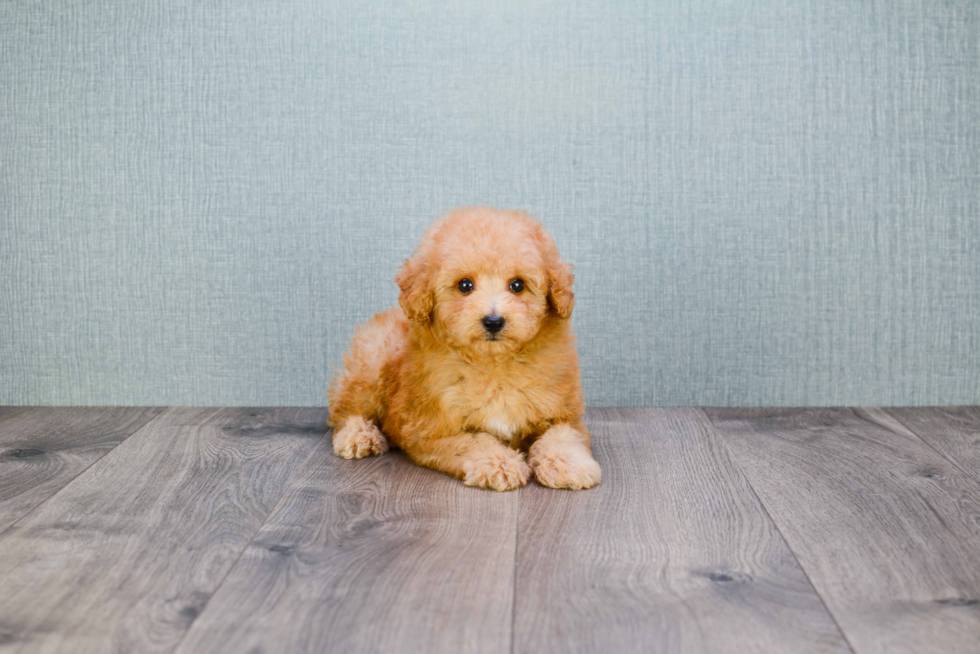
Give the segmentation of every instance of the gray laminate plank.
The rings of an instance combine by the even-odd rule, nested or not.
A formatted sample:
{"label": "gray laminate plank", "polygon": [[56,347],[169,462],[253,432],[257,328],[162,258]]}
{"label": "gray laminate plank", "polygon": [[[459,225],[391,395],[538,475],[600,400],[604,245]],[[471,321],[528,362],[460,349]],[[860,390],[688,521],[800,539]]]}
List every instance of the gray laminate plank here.
{"label": "gray laminate plank", "polygon": [[0,406],[0,421],[4,420],[15,415],[29,410],[34,407],[16,406]]}
{"label": "gray laminate plank", "polygon": [[137,430],[162,412],[163,408],[51,407],[24,408],[17,407],[0,413],[0,533],[46,500]]}
{"label": "gray laminate plank", "polygon": [[857,653],[881,652],[977,652],[980,639],[980,485],[933,450],[888,414],[878,409],[716,409],[708,412],[744,472]]}
{"label": "gray laminate plank", "polygon": [[326,409],[169,409],[110,452],[49,501],[11,527],[0,539],[0,649],[22,652],[168,652],[173,649],[282,494],[286,486],[325,432]]}
{"label": "gray laminate plank", "polygon": [[514,652],[850,652],[833,620],[703,413],[695,409],[593,409],[587,413],[595,454],[603,469],[603,483],[589,491],[556,491],[533,485],[522,491],[519,517]]}
{"label": "gray laminate plank", "polygon": [[518,494],[472,489],[442,474],[412,465],[399,453],[352,462],[334,457],[330,443],[322,443],[198,619],[178,652],[506,652],[510,648],[514,557]]}
{"label": "gray laminate plank", "polygon": [[980,482],[980,406],[966,407],[930,407],[890,408],[886,410],[927,443]]}

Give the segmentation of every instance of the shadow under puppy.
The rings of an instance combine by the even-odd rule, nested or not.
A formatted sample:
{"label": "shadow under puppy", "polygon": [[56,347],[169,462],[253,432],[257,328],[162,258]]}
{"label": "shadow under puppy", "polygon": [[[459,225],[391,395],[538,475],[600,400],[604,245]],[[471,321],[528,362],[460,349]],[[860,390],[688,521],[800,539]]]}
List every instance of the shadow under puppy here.
{"label": "shadow under puppy", "polygon": [[591,453],[590,434],[583,422],[584,411],[577,354],[568,322],[574,305],[571,266],[562,262],[553,240],[538,221],[521,212],[472,207],[455,210],[434,223],[397,274],[400,306],[379,314],[356,329],[342,372],[332,380],[328,393],[335,454],[348,459],[386,453],[390,444],[403,450],[415,463],[451,474],[468,485],[506,491],[525,485],[532,474],[546,487],[586,489],[600,482],[600,468]]}

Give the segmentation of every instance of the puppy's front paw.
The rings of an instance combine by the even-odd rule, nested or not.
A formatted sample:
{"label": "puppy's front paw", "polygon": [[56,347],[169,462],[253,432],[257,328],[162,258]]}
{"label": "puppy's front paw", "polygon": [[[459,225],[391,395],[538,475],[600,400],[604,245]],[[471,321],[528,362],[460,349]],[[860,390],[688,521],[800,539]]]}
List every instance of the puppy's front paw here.
{"label": "puppy's front paw", "polygon": [[526,484],[531,474],[531,470],[525,462],[522,454],[508,448],[504,448],[472,454],[470,458],[463,463],[464,481],[466,485],[492,489],[498,491],[507,491],[515,489]]}
{"label": "puppy's front paw", "polygon": [[387,440],[374,423],[359,416],[350,416],[346,421],[341,429],[335,433],[333,439],[334,451],[339,456],[346,459],[357,459],[369,456],[385,454],[388,450],[388,444]]}
{"label": "puppy's front paw", "polygon": [[529,463],[537,480],[544,486],[574,490],[588,489],[601,482],[601,470],[599,465],[590,454],[585,447],[573,446],[531,448]]}

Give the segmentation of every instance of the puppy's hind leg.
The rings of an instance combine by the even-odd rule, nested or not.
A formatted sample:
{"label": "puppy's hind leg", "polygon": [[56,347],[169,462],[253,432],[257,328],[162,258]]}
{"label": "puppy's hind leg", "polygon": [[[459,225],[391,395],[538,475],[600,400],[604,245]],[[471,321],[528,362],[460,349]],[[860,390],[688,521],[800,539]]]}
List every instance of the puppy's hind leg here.
{"label": "puppy's hind leg", "polygon": [[373,422],[360,416],[348,416],[344,421],[342,426],[334,432],[333,441],[334,450],[337,455],[346,459],[357,459],[386,453],[389,448],[387,439]]}
{"label": "puppy's hind leg", "polygon": [[407,320],[399,308],[375,315],[373,319],[358,327],[352,340],[350,352],[344,357],[345,367],[331,382],[328,394],[330,401],[330,416],[327,423],[334,428],[333,444],[336,455],[349,459],[384,454],[389,448],[388,441],[378,428],[377,421],[383,413],[383,370],[386,363],[399,355],[407,338]]}

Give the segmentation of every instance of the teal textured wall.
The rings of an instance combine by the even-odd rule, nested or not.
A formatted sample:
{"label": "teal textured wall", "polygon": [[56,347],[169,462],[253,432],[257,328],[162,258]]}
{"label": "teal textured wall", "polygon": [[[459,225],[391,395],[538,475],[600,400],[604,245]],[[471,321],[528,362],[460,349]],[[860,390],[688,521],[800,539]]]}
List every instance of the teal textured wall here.
{"label": "teal textured wall", "polygon": [[356,323],[396,302],[395,271],[429,221],[448,208],[471,203],[524,208],[543,219],[576,269],[578,306],[574,315],[587,398],[592,405],[980,404],[980,2],[416,2],[235,2],[147,1],[0,3],[0,404],[318,405]]}

